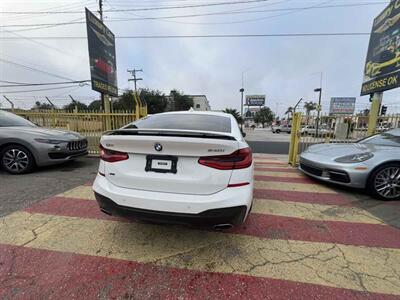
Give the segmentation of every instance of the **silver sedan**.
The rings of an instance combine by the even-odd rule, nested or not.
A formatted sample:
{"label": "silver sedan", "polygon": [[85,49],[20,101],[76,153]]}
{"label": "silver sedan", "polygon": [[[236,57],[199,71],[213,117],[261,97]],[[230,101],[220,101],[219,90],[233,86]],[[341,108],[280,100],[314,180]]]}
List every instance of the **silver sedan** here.
{"label": "silver sedan", "polygon": [[5,111],[0,111],[0,167],[12,174],[21,174],[29,172],[36,166],[42,166],[61,163],[87,154],[87,140],[79,134],[74,132],[42,128],[21,117]]}
{"label": "silver sedan", "polygon": [[358,188],[368,189],[374,197],[386,200],[400,200],[400,129],[395,129],[383,133],[372,136],[353,144],[320,144],[311,146],[304,152],[300,156],[300,164],[299,169],[306,174],[315,178],[325,181],[347,186]]}

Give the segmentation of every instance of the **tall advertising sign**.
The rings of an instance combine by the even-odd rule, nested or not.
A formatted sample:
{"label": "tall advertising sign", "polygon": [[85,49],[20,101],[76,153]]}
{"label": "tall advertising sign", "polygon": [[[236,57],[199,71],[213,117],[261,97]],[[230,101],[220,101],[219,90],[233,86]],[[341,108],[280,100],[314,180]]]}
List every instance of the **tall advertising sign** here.
{"label": "tall advertising sign", "polygon": [[400,0],[392,0],[391,2],[379,16],[374,19],[364,72],[364,78],[362,86],[361,95],[371,94],[377,92],[382,92],[391,89],[396,88],[400,86]]}
{"label": "tall advertising sign", "polygon": [[332,115],[350,115],[354,113],[355,109],[356,98],[354,97],[332,97],[331,100],[330,105],[330,109],[329,114]]}
{"label": "tall advertising sign", "polygon": [[101,93],[107,94],[111,96],[118,96],[115,45],[115,35],[104,25],[105,24],[86,8],[86,18],[89,54],[91,77],[92,89]]}
{"label": "tall advertising sign", "polygon": [[249,106],[263,106],[265,105],[265,101],[266,97],[265,95],[247,95],[246,98],[246,105]]}

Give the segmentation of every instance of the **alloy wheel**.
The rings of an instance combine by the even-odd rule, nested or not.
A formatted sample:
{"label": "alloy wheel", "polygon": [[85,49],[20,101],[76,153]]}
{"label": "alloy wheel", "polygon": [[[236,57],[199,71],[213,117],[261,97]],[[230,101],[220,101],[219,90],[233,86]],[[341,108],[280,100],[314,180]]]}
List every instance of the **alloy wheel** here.
{"label": "alloy wheel", "polygon": [[29,158],[27,154],[19,149],[9,149],[9,150],[5,152],[2,159],[3,161],[3,165],[9,170],[13,172],[21,172],[27,169],[29,165]]}
{"label": "alloy wheel", "polygon": [[377,193],[381,196],[387,199],[394,199],[400,197],[400,167],[389,167],[381,170],[376,174],[374,182],[374,186]]}

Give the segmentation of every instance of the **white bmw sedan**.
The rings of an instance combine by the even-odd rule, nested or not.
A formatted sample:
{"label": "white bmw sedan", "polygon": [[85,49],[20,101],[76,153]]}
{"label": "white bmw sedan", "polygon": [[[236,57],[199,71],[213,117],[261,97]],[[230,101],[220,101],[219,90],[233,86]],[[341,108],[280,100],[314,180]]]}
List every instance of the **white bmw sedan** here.
{"label": "white bmw sedan", "polygon": [[186,112],[171,112],[152,115],[129,124],[121,129],[104,134],[100,142],[101,158],[98,174],[93,186],[97,202],[104,213],[112,215],[132,216],[142,220],[178,224],[189,224],[211,226],[216,229],[226,229],[244,222],[251,208],[253,195],[253,163],[251,150],[245,141],[234,117],[226,113],[185,111]]}

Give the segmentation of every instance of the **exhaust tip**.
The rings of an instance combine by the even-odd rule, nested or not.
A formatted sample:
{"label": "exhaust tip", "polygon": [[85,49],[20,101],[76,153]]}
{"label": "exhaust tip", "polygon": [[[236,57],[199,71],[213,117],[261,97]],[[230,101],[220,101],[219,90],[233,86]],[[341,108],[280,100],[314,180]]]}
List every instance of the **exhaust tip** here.
{"label": "exhaust tip", "polygon": [[231,224],[216,224],[218,225],[214,225],[213,228],[215,230],[225,230],[230,229],[234,226]]}
{"label": "exhaust tip", "polygon": [[103,212],[103,213],[108,215],[111,216],[112,214],[104,209],[102,208],[100,208],[101,212]]}

